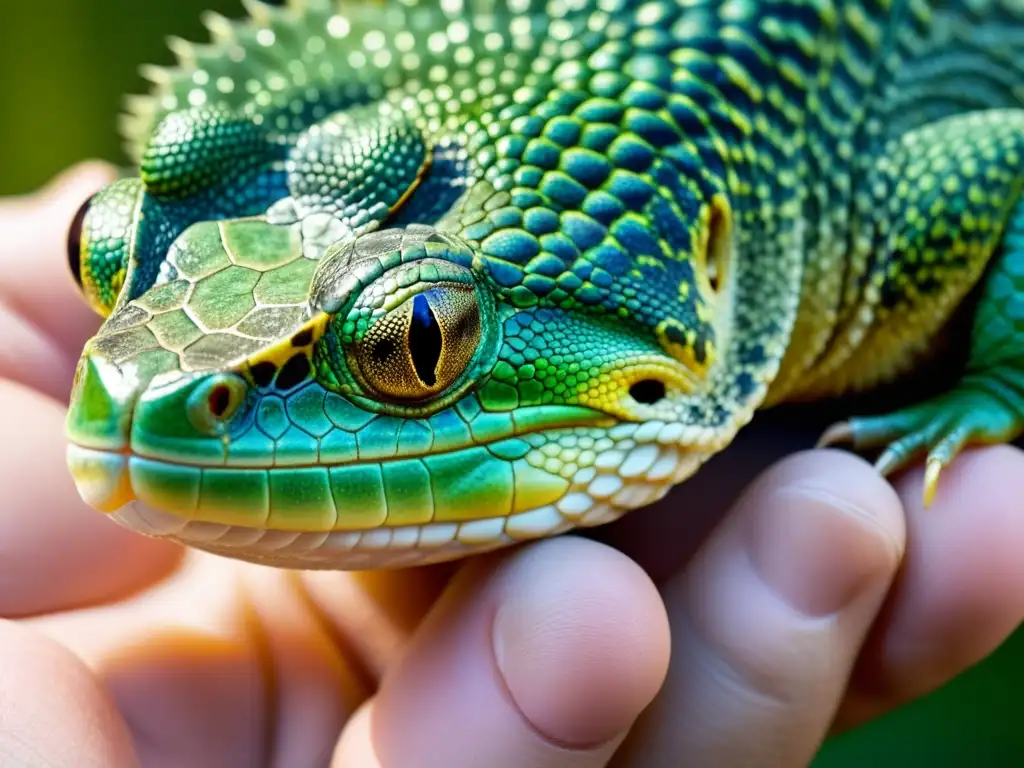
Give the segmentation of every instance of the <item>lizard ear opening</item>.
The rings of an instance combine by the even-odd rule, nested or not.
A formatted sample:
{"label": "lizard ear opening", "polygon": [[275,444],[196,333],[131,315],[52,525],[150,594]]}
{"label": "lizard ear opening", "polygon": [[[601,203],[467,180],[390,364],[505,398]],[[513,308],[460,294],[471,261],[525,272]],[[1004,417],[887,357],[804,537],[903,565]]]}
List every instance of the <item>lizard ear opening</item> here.
{"label": "lizard ear opening", "polygon": [[721,195],[716,195],[711,202],[707,228],[707,238],[704,250],[704,270],[711,295],[716,296],[722,292],[728,280],[732,249],[732,215],[727,200]]}

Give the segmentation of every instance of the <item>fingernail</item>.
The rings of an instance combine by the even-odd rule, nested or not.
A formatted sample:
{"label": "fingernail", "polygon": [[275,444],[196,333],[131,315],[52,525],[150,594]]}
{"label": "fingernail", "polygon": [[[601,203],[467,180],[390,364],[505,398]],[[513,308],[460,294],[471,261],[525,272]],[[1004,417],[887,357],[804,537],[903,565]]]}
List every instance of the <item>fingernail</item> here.
{"label": "fingernail", "polygon": [[[509,694],[525,721],[552,743],[579,750],[597,748],[621,737],[659,690],[668,666],[668,626],[661,597],[639,568],[616,553],[581,543],[547,546],[537,555],[535,567],[521,575],[523,584],[512,584],[495,614],[492,626],[493,657]],[[544,588],[526,583],[526,575],[535,578],[543,570]],[[563,565],[567,552],[576,557],[574,569]]]}
{"label": "fingernail", "polygon": [[622,717],[615,707],[592,707],[572,692],[573,679],[578,677],[579,660],[566,653],[572,646],[571,639],[556,631],[553,638],[549,633],[552,623],[559,619],[543,611],[536,611],[527,601],[513,601],[502,606],[494,617],[493,642],[495,660],[509,693],[523,717],[542,735],[553,742],[577,748],[600,745],[617,736],[630,722],[630,716]]}
{"label": "fingernail", "polygon": [[891,574],[900,555],[900,546],[896,537],[876,516],[826,489],[806,486],[780,487],[758,499],[758,510],[753,512],[749,529],[748,551],[754,567],[765,583],[782,599],[797,611],[815,617],[827,616],[841,611],[863,592]]}

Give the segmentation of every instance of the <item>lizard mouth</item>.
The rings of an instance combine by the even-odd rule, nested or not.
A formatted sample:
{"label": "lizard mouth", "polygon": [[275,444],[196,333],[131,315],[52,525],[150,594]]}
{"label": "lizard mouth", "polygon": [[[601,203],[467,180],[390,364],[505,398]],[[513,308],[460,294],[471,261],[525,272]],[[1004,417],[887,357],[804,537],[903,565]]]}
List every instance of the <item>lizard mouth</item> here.
{"label": "lizard mouth", "polygon": [[[111,519],[136,533],[168,540],[216,554],[260,564],[291,568],[345,570],[418,566],[450,560],[568,531],[576,526],[550,505],[528,513],[463,522],[413,524],[358,531],[307,532],[274,530],[242,525],[225,525],[185,519],[136,500],[127,504],[111,515]],[[604,523],[626,512],[617,510],[613,517],[604,509]]]}
{"label": "lizard mouth", "polygon": [[578,431],[602,434],[616,422],[605,414],[582,408],[558,408],[554,414],[538,407],[530,418],[511,419],[484,439],[423,451],[400,450],[396,435],[389,455],[362,455],[358,450],[342,453],[328,448],[329,441],[322,438],[314,455],[288,453],[271,443],[264,454],[269,462],[231,453],[231,442],[226,440],[219,460],[162,456],[143,441],[141,450],[130,436],[127,445],[118,446],[71,437],[67,447],[67,463],[83,500],[98,511],[113,513],[137,499],[185,518],[212,523],[238,523],[285,531],[362,530],[388,525],[388,496],[396,494],[406,507],[429,508],[432,519],[463,519],[471,515],[459,499],[445,498],[444,487],[458,488],[465,500],[487,510],[493,503],[518,511],[526,498],[555,496],[568,485],[564,478],[544,484],[551,487],[538,492],[545,470],[526,457],[548,439],[544,435]]}
{"label": "lizard mouth", "polygon": [[[450,463],[445,472],[427,476],[419,494],[413,474],[403,474],[404,485],[388,485],[388,466],[409,472],[411,458],[346,467],[286,467],[260,470],[177,465],[126,453],[69,446],[67,459],[84,498],[95,506],[102,505],[114,521],[140,534],[164,538],[221,555],[279,567],[347,569],[414,566],[446,560],[616,520],[631,509],[650,504],[699,468],[712,452],[681,445],[672,428],[653,429],[653,424],[619,424],[612,428],[575,426],[524,434],[513,439],[536,444],[519,458],[493,456],[498,443],[443,454]],[[274,495],[276,472],[289,476],[291,495]],[[203,514],[204,490],[213,493],[216,513]],[[511,477],[512,494],[503,490],[501,477]],[[182,478],[191,472],[200,477],[194,484]],[[256,496],[267,499],[263,515]],[[213,483],[203,484],[204,473],[216,478]],[[317,493],[317,487],[328,487],[331,493]],[[337,474],[338,470],[355,471],[356,475]],[[269,488],[265,496],[253,489]],[[352,514],[339,515],[341,507]]]}
{"label": "lizard mouth", "polygon": [[85,447],[72,442],[67,445],[67,464],[75,483],[80,496],[89,506],[103,512],[115,512],[125,505],[136,499],[128,470],[129,461],[131,456],[127,451],[104,450]]}

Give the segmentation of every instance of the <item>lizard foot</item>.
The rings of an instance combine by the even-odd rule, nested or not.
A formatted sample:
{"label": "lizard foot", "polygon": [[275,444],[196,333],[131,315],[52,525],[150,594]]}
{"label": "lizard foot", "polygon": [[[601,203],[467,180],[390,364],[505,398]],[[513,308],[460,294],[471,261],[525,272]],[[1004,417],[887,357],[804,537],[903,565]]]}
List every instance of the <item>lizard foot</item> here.
{"label": "lizard foot", "polygon": [[927,455],[923,492],[924,507],[929,507],[934,499],[941,471],[969,444],[992,444],[1008,442],[1018,435],[1024,426],[1021,414],[1002,399],[986,391],[961,386],[953,391],[889,414],[855,418],[833,425],[822,434],[817,447],[847,443],[857,450],[884,448],[874,465],[884,477],[905,468],[923,454]]}

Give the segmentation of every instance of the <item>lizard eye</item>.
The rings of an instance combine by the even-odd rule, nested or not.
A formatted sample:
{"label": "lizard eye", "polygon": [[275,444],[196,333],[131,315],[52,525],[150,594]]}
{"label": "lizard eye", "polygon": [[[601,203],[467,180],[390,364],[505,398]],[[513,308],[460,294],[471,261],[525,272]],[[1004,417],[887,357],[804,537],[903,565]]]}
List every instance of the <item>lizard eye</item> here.
{"label": "lizard eye", "polygon": [[71,273],[77,285],[81,288],[83,287],[81,268],[81,251],[84,220],[89,211],[95,195],[88,198],[77,211],[69,227],[67,235],[67,257]]}
{"label": "lizard eye", "polygon": [[349,351],[350,359],[367,388],[385,398],[408,401],[424,400],[445,391],[460,378],[474,357],[481,338],[481,318],[477,292],[472,285],[439,284],[412,297],[378,319]]}

